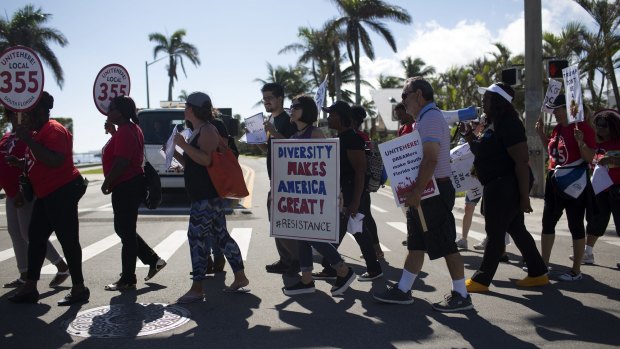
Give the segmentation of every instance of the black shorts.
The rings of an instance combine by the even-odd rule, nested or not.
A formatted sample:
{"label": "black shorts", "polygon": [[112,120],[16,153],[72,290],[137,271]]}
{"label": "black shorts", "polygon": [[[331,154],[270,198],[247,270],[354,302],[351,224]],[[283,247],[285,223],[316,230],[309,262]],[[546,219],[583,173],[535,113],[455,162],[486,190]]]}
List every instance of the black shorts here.
{"label": "black shorts", "polygon": [[428,230],[427,232],[423,232],[417,210],[412,208],[407,211],[407,229],[408,233],[407,242],[408,250],[419,250],[426,251],[431,260],[437,259],[458,252],[457,246],[455,242],[456,238],[456,232],[455,221],[452,211],[455,201],[455,190],[450,182],[438,182],[439,195],[420,201]]}

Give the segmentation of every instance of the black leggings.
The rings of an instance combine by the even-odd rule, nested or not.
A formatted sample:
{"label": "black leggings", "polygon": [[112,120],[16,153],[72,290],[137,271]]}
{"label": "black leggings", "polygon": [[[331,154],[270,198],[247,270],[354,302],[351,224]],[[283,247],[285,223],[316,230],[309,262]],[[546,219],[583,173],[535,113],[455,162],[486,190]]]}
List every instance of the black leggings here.
{"label": "black leggings", "polygon": [[364,190],[361,200],[360,205],[360,212],[365,213],[364,222],[364,228],[368,233],[371,239],[373,245],[379,244],[379,240],[377,226],[371,211],[371,201],[370,192]]}
{"label": "black leggings", "polygon": [[78,202],[83,194],[83,178],[80,176],[43,198],[35,199],[29,230],[28,261],[28,279],[34,281],[39,280],[41,270],[45,257],[48,241],[51,234],[55,232],[67,262],[73,285],[79,285],[84,283],[82,271],[82,252],[79,240]]}
{"label": "black leggings", "polygon": [[592,235],[600,237],[604,234],[608,226],[609,221],[612,215],[614,220],[616,232],[620,236],[620,231],[618,230],[620,227],[620,200],[611,197],[608,191],[604,191],[596,195],[596,200],[598,211],[594,217],[588,222],[588,230],[587,228],[588,235]]}
{"label": "black leggings", "polygon": [[547,269],[531,235],[527,230],[524,223],[524,214],[520,208],[520,199],[517,178],[513,176],[505,176],[484,185],[483,201],[485,224],[485,230],[488,238],[481,265],[472,278],[472,280],[487,286],[491,283],[505,249],[505,233],[508,232],[528,265],[528,275],[534,277],[547,273]]}
{"label": "black leggings", "polygon": [[588,195],[588,191],[592,191],[591,185],[588,180],[587,185],[582,194],[576,199],[567,199],[560,197],[553,182],[553,171],[549,171],[546,181],[545,188],[544,205],[542,221],[542,234],[555,234],[555,228],[565,209],[569,229],[573,240],[577,240],[585,238],[586,231],[584,225],[584,218],[586,211]]}
{"label": "black leggings", "polygon": [[156,263],[158,259],[157,255],[137,233],[137,229],[138,209],[146,194],[146,184],[144,176],[141,174],[119,184],[113,189],[112,196],[112,204],[114,215],[114,229],[117,235],[121,238],[122,246],[121,258],[122,264],[122,281],[132,284],[136,283],[135,269],[137,256],[145,265],[152,265]]}

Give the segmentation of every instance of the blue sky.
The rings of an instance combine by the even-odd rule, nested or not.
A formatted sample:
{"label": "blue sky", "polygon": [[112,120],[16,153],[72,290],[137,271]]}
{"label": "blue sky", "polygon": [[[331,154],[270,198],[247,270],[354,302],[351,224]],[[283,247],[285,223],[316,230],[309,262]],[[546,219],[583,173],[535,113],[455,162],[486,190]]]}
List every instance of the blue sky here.
{"label": "blue sky", "polygon": [[[318,27],[340,14],[330,0],[268,0],[188,1],[140,0],[130,1],[36,0],[32,1],[12,0],[3,3],[4,16],[11,16],[15,10],[29,3],[42,7],[45,12],[53,15],[48,25],[60,30],[68,39],[69,45],[63,48],[53,47],[65,72],[65,84],[62,90],[58,88],[49,69],[44,66],[46,75],[45,88],[56,98],[52,116],[74,118],[74,150],[78,153],[100,149],[108,138],[103,129],[104,116],[97,111],[92,96],[93,85],[97,72],[105,65],[115,62],[126,67],[131,77],[131,94],[139,107],[146,107],[145,61],[152,62],[154,44],[148,41],[148,33],[157,32],[169,35],[181,27],[187,31],[186,40],[198,48],[202,64],[197,68],[186,61],[187,78],[180,72],[172,96],[178,96],[181,90],[207,92],[217,107],[231,107],[234,113],[247,117],[264,110],[254,105],[260,98],[260,83],[254,82],[256,78],[266,78],[268,62],[274,65],[294,65],[298,57],[294,54],[278,55],[278,51],[286,45],[297,42],[298,26]],[[375,85],[377,75],[402,75],[399,61],[407,56],[420,57],[441,72],[453,65],[465,64],[492,51],[492,42],[502,42],[516,54],[524,51],[523,0],[436,0],[432,1],[400,0],[387,2],[407,9],[413,20],[411,25],[387,24],[397,40],[398,53],[394,53],[382,39],[373,35],[376,59],[372,61],[362,57],[362,77]],[[542,0],[543,30],[559,33],[565,23],[575,19],[591,25],[589,16],[571,0]],[[150,105],[156,106],[167,97],[166,59],[149,67]]]}

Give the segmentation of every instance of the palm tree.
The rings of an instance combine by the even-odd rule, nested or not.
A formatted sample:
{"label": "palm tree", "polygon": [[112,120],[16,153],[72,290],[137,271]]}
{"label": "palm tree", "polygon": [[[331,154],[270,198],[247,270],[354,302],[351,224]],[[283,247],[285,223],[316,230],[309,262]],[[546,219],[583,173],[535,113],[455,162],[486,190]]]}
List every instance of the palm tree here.
{"label": "palm tree", "polygon": [[599,28],[597,33],[593,33],[599,42],[597,46],[604,62],[603,68],[609,77],[614,93],[616,104],[620,103],[620,93],[615,73],[614,62],[614,57],[620,49],[620,36],[619,32],[620,22],[620,0],[609,1],[587,0],[575,0],[584,10],[590,14]]}
{"label": "palm tree", "polygon": [[64,72],[56,56],[49,46],[50,42],[58,45],[64,48],[69,42],[62,33],[56,29],[44,26],[52,16],[51,14],[43,13],[42,7],[36,8],[32,5],[27,5],[15,12],[10,20],[0,18],[0,52],[10,47],[18,45],[22,45],[30,48],[37,53],[41,60],[47,64],[51,69],[58,85],[62,89],[64,82]]}
{"label": "palm tree", "polygon": [[311,71],[314,82],[317,87],[329,73],[332,68],[334,59],[330,44],[327,39],[328,32],[324,30],[320,30],[304,27],[298,28],[298,36],[301,40],[301,43],[294,43],[286,46],[277,53],[281,54],[291,52],[301,52],[301,55],[298,59],[298,64],[311,64]]}
{"label": "palm tree", "polygon": [[399,77],[391,76],[385,76],[381,73],[378,77],[379,86],[384,89],[389,88],[401,88],[403,87],[404,79]]}
{"label": "palm tree", "polygon": [[336,4],[342,16],[329,22],[329,28],[335,29],[340,28],[345,32],[347,50],[349,58],[355,70],[355,93],[357,105],[361,102],[360,81],[360,43],[369,59],[374,60],[374,49],[368,33],[364,26],[368,27],[383,37],[394,51],[397,51],[396,44],[393,35],[381,20],[390,20],[405,24],[411,23],[411,17],[405,9],[397,6],[390,5],[381,0],[331,0]]}
{"label": "palm tree", "polygon": [[190,62],[196,66],[200,65],[200,61],[197,48],[193,45],[182,40],[186,33],[184,29],[179,29],[169,38],[159,33],[153,33],[149,34],[149,40],[155,42],[156,46],[154,48],[154,58],[156,60],[158,53],[162,52],[169,57],[169,63],[167,67],[169,79],[168,92],[168,101],[172,101],[172,89],[174,85],[174,81],[178,80],[177,71],[178,63],[180,65],[185,76],[187,77],[184,66],[183,59],[185,57],[190,60]]}
{"label": "palm tree", "polygon": [[[267,83],[277,83],[283,86],[285,91],[285,97],[291,100],[297,95],[310,93],[312,89],[311,81],[307,79],[308,72],[308,68],[302,65],[283,67],[285,66],[278,66],[274,68],[270,63],[267,63],[268,75],[267,79],[262,79],[258,78],[254,79],[255,82],[259,82],[263,85]],[[256,105],[260,105],[263,101],[259,101]]]}
{"label": "palm tree", "polygon": [[405,72],[406,79],[407,78],[418,76],[427,77],[434,75],[436,71],[433,66],[426,66],[426,64],[421,58],[417,58],[413,59],[411,57],[407,57],[400,62]]}
{"label": "palm tree", "polygon": [[187,91],[183,89],[182,89],[178,97],[176,98],[180,101],[187,101],[188,95]]}

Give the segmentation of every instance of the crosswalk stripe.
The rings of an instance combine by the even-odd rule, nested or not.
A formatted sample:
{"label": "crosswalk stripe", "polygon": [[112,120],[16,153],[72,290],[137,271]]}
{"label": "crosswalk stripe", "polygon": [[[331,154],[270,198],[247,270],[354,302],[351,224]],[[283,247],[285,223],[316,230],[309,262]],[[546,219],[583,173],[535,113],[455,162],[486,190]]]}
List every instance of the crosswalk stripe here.
{"label": "crosswalk stripe", "polygon": [[379,212],[380,213],[387,213],[388,211],[381,208],[377,206],[371,204],[371,209],[372,209]]}
{"label": "crosswalk stripe", "polygon": [[[112,234],[82,249],[82,263],[99,254],[121,242],[120,238],[116,234]],[[55,266],[51,264],[42,267],[41,274],[55,274],[57,270]]]}
{"label": "crosswalk stripe", "polygon": [[252,228],[233,228],[230,234],[231,236],[236,242],[239,247],[243,260],[246,262],[249,249],[252,233]]}
{"label": "crosswalk stripe", "polygon": [[386,222],[388,225],[396,229],[405,234],[407,234],[407,227],[406,223],[402,222]]}
{"label": "crosswalk stripe", "polygon": [[[402,222],[386,222],[388,225],[396,229],[405,234],[407,234],[407,228],[406,223]],[[468,238],[471,237],[477,240],[482,241],[486,237],[486,233],[481,233],[470,229],[468,234]],[[541,239],[539,235],[533,234],[532,233],[532,237],[533,237],[535,241],[540,241]],[[461,226],[457,225],[456,224],[457,231],[461,231]]]}
{"label": "crosswalk stripe", "polygon": [[[15,256],[14,249],[12,248],[11,248],[1,251],[0,252],[0,262],[4,261],[11,258]],[[57,239],[55,235],[52,235],[49,240],[53,242],[54,241]]]}
{"label": "crosswalk stripe", "polygon": [[[154,250],[161,259],[168,261],[172,256],[183,244],[187,242],[187,230],[177,230],[173,232],[156,246]],[[135,267],[148,267],[150,266],[143,264],[139,259]]]}
{"label": "crosswalk stripe", "polygon": [[[385,252],[390,252],[391,250],[386,246],[381,243],[379,243],[382,251]],[[347,235],[354,241],[356,241],[354,236],[351,234],[347,232]]]}

